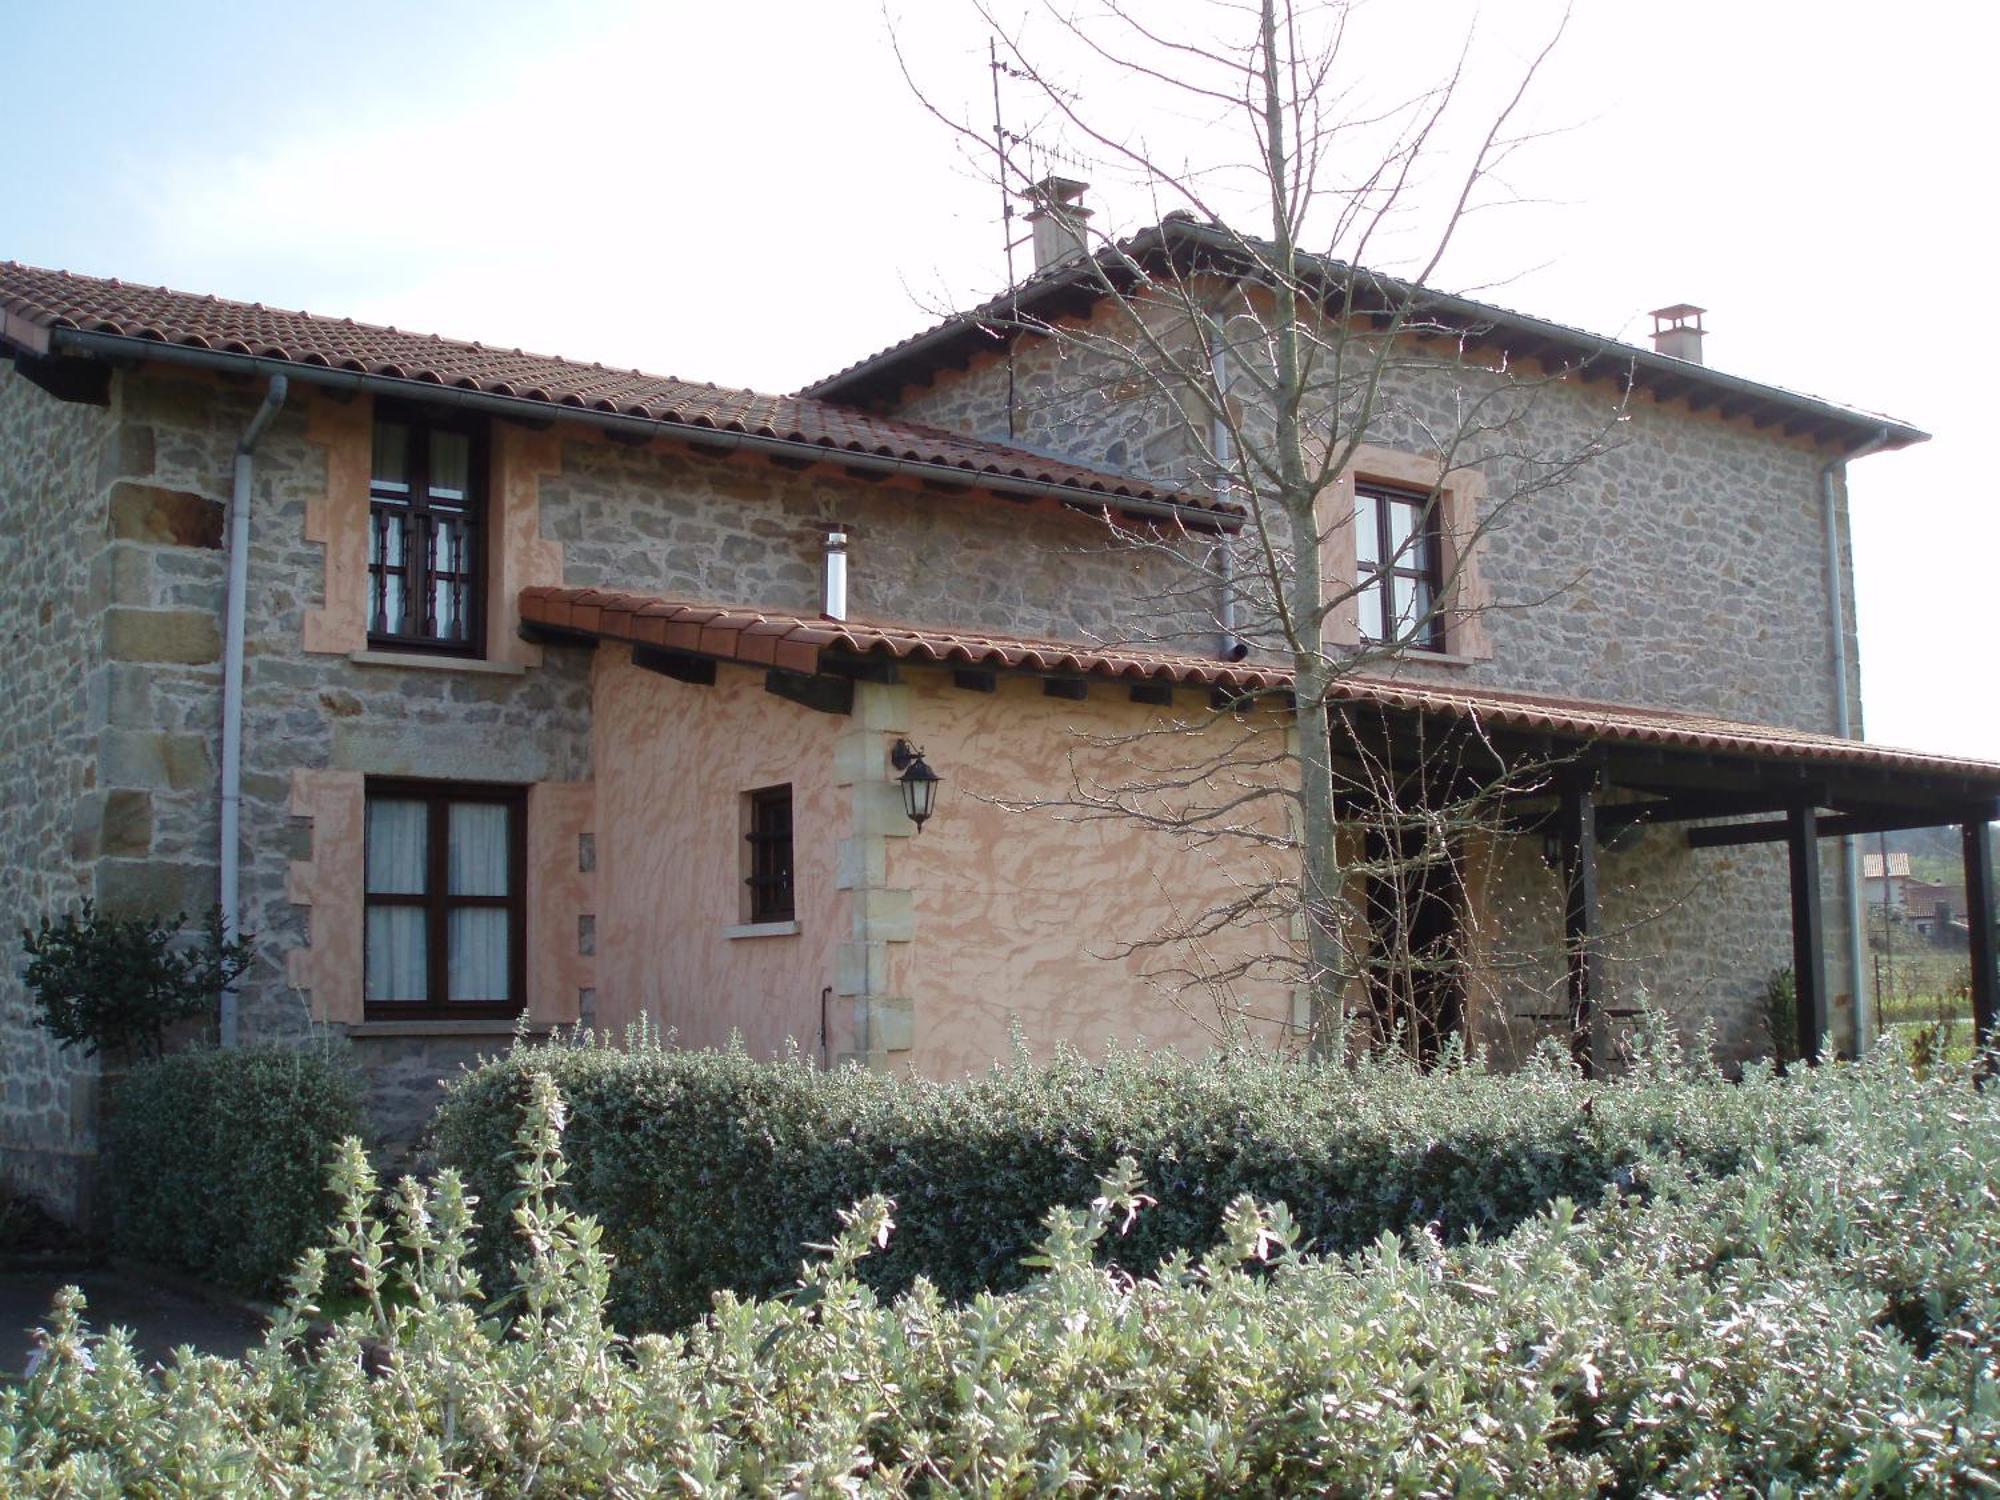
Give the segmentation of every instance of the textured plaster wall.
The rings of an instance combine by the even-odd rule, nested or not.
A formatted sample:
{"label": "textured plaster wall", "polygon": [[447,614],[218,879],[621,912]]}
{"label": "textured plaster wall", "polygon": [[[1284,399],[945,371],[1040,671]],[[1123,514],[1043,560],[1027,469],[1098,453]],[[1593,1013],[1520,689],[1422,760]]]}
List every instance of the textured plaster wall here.
{"label": "textured plaster wall", "polygon": [[[1391,367],[1365,438],[1378,449],[1434,454],[1475,414],[1497,430],[1472,434],[1452,452],[1479,480],[1478,592],[1490,601],[1474,632],[1455,631],[1446,649],[1470,658],[1438,663],[1411,652],[1394,671],[1431,680],[1672,707],[1819,731],[1834,727],[1833,665],[1819,474],[1832,455],[1808,442],[1639,395],[1621,414],[1612,382],[1547,381],[1533,366],[1504,377],[1481,360],[1432,346]],[[1771,953],[1788,950],[1789,915],[1782,865],[1774,856],[1745,860],[1659,848],[1654,839],[1625,878],[1639,907],[1659,913],[1620,971],[1646,975],[1649,992],[1688,1020],[1725,1015],[1724,1036],[1742,1037]],[[1023,440],[1085,463],[1120,464],[1159,479],[1202,478],[1199,458],[1171,399],[1098,358],[1065,355],[1047,340],[1016,357]],[[917,419],[990,437],[1006,431],[1006,364],[995,355],[904,394],[896,410]],[[1851,1025],[1853,981],[1846,958],[1844,907],[1828,877],[1827,956],[1837,1024]],[[1851,694],[1860,695],[1844,493],[1837,511]],[[1607,448],[1558,485],[1544,487],[1539,462],[1582,452],[1601,439]],[[1245,605],[1245,629],[1255,638],[1259,609]],[[1495,889],[1527,876],[1509,863]],[[1251,409],[1242,413],[1252,431],[1269,424]],[[1112,332],[1112,314],[1099,312],[1095,331]],[[1836,869],[1838,845],[1825,844],[1823,861]]]}
{"label": "textured plaster wall", "polygon": [[[913,890],[915,921],[905,984],[914,1001],[914,1063],[927,1075],[944,1076],[982,1068],[1008,1055],[1015,1025],[1042,1056],[1058,1040],[1098,1052],[1109,1039],[1204,1049],[1226,1017],[1241,1017],[1257,1035],[1275,1039],[1292,1020],[1289,989],[1268,971],[1216,987],[1187,984],[1189,972],[1214,975],[1248,960],[1286,952],[1285,933],[1261,926],[1233,927],[1200,945],[1131,946],[1178,935],[1201,913],[1233,897],[1259,874],[1264,856],[1225,839],[1203,849],[1125,818],[1081,822],[1057,808],[1016,810],[1004,804],[1065,798],[1073,775],[1089,789],[1160,779],[1155,772],[1197,762],[1204,752],[1177,738],[1130,739],[1162,721],[1162,711],[1131,704],[1122,688],[1094,684],[1083,702],[1046,697],[1033,679],[1003,679],[993,695],[962,691],[943,673],[911,674],[910,731],[947,780],[936,815],[920,836],[899,841],[888,851],[889,884]],[[1266,827],[1279,816],[1275,799],[1245,818]],[[1178,707],[1186,719],[1206,718],[1191,694]],[[1212,731],[1206,743],[1240,732],[1231,724]],[[1209,793],[1219,800],[1241,788],[1217,784]],[[1263,733],[1283,736],[1273,715]]]}
{"label": "textured plaster wall", "polygon": [[[625,649],[604,646],[595,655],[599,979],[595,1023],[615,1035],[642,1017],[689,1046],[721,1046],[735,1033],[757,1055],[775,1055],[792,1039],[809,1051],[816,1046],[822,989],[834,983],[834,954],[848,917],[836,886],[835,853],[847,823],[833,784],[833,746],[847,720],[815,712],[764,692],[763,673],[723,666],[713,687],[685,684],[633,666]],[[731,937],[745,923],[743,794],[788,783],[793,787],[796,933]]]}
{"label": "textured plaster wall", "polygon": [[[1002,802],[1061,796],[1072,766],[1089,782],[1127,776],[1147,756],[1185,757],[1184,743],[1114,751],[1091,743],[1157,723],[1159,711],[1130,705],[1122,688],[1097,686],[1083,703],[1046,697],[1035,680],[1005,679],[993,695],[958,689],[944,672],[913,672],[895,689],[861,688],[854,716],[822,715],[764,692],[760,672],[722,667],[715,687],[688,685],[634,667],[620,647],[597,652],[598,1024],[614,1031],[643,1018],[689,1045],[718,1045],[735,1033],[758,1055],[816,1045],[822,990],[828,990],[828,1052],[946,1078],[1007,1057],[1014,1027],[1044,1056],[1059,1040],[1097,1051],[1112,1039],[1205,1048],[1228,1010],[1262,1036],[1277,1038],[1291,1019],[1289,990],[1266,974],[1227,990],[1187,989],[1175,969],[1216,967],[1284,950],[1281,932],[1231,931],[1195,955],[1182,945],[1120,949],[1161,934],[1234,890],[1256,867],[1232,844],[1202,853],[1127,821],[1071,823],[1053,811],[1013,811]],[[797,933],[732,938],[742,918],[742,794],[788,780],[794,788]],[[902,814],[886,752],[904,734],[919,742],[948,779],[938,813],[917,837]]]}
{"label": "textured plaster wall", "polygon": [[97,777],[106,680],[100,611],[108,585],[106,492],[120,473],[145,467],[142,454],[122,446],[116,412],[55,401],[0,361],[0,647],[6,712],[0,715],[0,941],[8,951],[0,967],[0,1180],[72,1217],[89,1209],[98,1064],[62,1050],[34,1023],[20,974],[18,932],[43,914],[68,910],[94,894],[94,863],[106,839],[128,839],[143,810],[131,799],[107,800]]}

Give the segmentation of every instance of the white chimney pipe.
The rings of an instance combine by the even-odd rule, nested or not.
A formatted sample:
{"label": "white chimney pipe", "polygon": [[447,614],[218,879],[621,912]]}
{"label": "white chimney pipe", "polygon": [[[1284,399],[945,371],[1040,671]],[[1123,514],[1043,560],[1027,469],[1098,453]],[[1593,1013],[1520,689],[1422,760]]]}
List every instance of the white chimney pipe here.
{"label": "white chimney pipe", "polygon": [[827,531],[823,554],[823,587],[822,616],[832,620],[845,620],[847,616],[848,573],[847,532],[839,528]]}

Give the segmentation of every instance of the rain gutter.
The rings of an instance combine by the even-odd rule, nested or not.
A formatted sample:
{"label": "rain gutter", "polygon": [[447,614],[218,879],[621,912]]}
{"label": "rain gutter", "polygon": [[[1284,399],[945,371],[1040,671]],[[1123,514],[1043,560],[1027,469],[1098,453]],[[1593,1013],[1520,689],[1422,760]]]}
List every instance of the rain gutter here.
{"label": "rain gutter", "polygon": [[1242,519],[1191,505],[1097,491],[1084,487],[812,442],[607,411],[595,408],[279,359],[81,330],[57,329],[51,335],[57,348],[105,359],[155,361],[238,374],[280,375],[317,386],[461,408],[538,424],[554,419],[584,423],[603,431],[690,442],[758,453],[796,462],[833,463],[854,470],[987,490],[1004,495],[1054,499],[1069,507],[1095,512],[1114,511],[1168,520],[1202,531],[1235,530]]}

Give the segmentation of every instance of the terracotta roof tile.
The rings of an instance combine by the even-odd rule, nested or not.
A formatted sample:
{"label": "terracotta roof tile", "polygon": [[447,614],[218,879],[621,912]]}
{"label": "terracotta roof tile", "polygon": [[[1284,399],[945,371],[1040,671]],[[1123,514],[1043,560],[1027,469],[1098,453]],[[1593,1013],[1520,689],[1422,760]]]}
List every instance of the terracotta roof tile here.
{"label": "terracotta roof tile", "polygon": [[1022,481],[1057,485],[1107,500],[1127,498],[1215,511],[1215,500],[1197,491],[1179,491],[1133,476],[1093,470],[1008,445],[985,442],[922,424],[882,418],[812,398],[765,395],[385,327],[21,265],[0,261],[0,337],[33,353],[46,353],[52,336],[63,330],[90,332],[513,397],[660,423],[697,438],[703,430],[750,434],[842,452],[902,460],[959,471],[968,484]]}
{"label": "terracotta roof tile", "polygon": [[[1130,680],[1165,680],[1192,686],[1219,686],[1245,692],[1285,687],[1290,676],[1275,667],[1223,662],[1190,655],[852,620],[838,621],[582,589],[533,587],[523,591],[519,601],[524,623],[636,643],[662,645],[750,665],[778,665],[794,670],[814,671],[822,651],[880,656],[926,664],[1062,673]],[[665,620],[663,640],[655,627]]]}
{"label": "terracotta roof tile", "polygon": [[[924,381],[974,354],[1003,348],[1009,332],[1060,320],[1077,312],[1079,296],[1095,301],[1101,276],[1122,279],[1127,264],[1158,268],[1164,262],[1241,267],[1270,261],[1269,244],[1171,214],[1167,219],[1106,248],[1090,261],[1075,257],[1043,269],[967,313],[955,315],[804,387],[800,394],[872,406],[892,400],[903,386]],[[1300,273],[1305,282],[1339,286],[1357,274],[1363,283],[1414,297],[1424,321],[1455,328],[1473,340],[1496,342],[1516,355],[1593,366],[1671,399],[1702,387],[1727,397],[1724,404],[1761,418],[1855,442],[1881,436],[1890,449],[1927,440],[1927,434],[1896,419],[1752,380],[1527,314],[1405,283],[1324,256],[1304,256]]]}
{"label": "terracotta roof tile", "polygon": [[[1292,674],[1281,667],[1141,649],[854,620],[842,621],[585,589],[532,587],[519,596],[523,622],[638,644],[660,644],[751,665],[775,664],[799,672],[816,670],[822,650],[925,664],[1067,674],[1254,692],[1287,690]],[[2000,794],[2000,763],[1880,746],[1828,735],[1670,710],[1490,689],[1450,689],[1372,674],[1339,678],[1332,691],[1336,703],[1375,710],[1445,715],[1503,729],[1568,739],[1655,746],[1768,760],[1959,775],[1987,783]],[[664,641],[655,626],[665,620]]]}

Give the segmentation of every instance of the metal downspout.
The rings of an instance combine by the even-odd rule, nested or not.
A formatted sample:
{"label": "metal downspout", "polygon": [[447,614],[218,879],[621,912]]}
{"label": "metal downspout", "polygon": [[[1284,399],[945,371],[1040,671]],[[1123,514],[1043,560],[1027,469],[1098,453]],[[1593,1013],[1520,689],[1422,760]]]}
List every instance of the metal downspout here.
{"label": "metal downspout", "polygon": [[[1842,738],[1852,737],[1852,720],[1841,551],[1834,476],[1844,476],[1847,464],[1885,447],[1891,436],[1886,427],[1876,437],[1821,467],[1821,481],[1829,592],[1829,617],[1833,644],[1836,732]],[[1866,1054],[1871,1038],[1872,1008],[1865,981],[1859,848],[1853,837],[1847,836],[1841,840],[1850,971],[1853,991],[1856,1057]]]}
{"label": "metal downspout", "polygon": [[[256,444],[287,398],[287,376],[272,375],[264,400],[239,439],[234,456],[228,539],[228,572],[225,617],[220,808],[220,904],[224,938],[233,942],[240,932],[240,814],[245,620],[247,607],[247,577]],[[220,1042],[225,1049],[238,1046],[238,997],[233,983],[221,995],[219,1017]]]}

